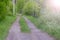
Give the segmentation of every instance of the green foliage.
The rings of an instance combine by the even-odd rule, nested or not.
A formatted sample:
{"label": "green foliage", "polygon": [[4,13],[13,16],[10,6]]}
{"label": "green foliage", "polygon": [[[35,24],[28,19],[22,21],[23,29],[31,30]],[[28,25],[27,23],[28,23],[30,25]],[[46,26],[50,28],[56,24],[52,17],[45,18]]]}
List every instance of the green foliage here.
{"label": "green foliage", "polygon": [[9,3],[9,5],[10,11],[13,12],[13,4],[11,0]]}
{"label": "green foliage", "polygon": [[40,8],[38,4],[34,1],[28,0],[17,0],[16,8],[17,10],[16,11],[26,15],[30,15],[36,17],[38,17],[40,12]]}
{"label": "green foliage", "polygon": [[16,5],[16,10],[19,14],[19,12],[22,13],[23,11],[23,9],[24,5],[30,0],[17,0]]}
{"label": "green foliage", "polygon": [[0,21],[4,19],[10,11],[11,10],[12,11],[13,7],[12,9],[12,5],[11,2],[9,7],[9,2],[11,1],[7,0],[0,0]]}
{"label": "green foliage", "polygon": [[33,13],[33,3],[29,2],[27,3],[26,4],[23,9],[24,14],[28,15],[32,15],[30,14]]}
{"label": "green foliage", "polygon": [[0,2],[0,20],[4,19],[6,15],[7,10],[6,9],[6,4],[4,2]]}
{"label": "green foliage", "polygon": [[0,2],[4,2],[7,6],[9,2],[9,1],[10,0],[0,0]]}
{"label": "green foliage", "polygon": [[12,1],[9,1],[8,8],[7,7],[8,13],[8,14],[10,17],[13,13],[13,5]]}
{"label": "green foliage", "polygon": [[32,2],[30,1],[26,3],[23,9],[23,14],[34,16],[38,16],[39,14],[39,7],[37,3],[36,2]]}
{"label": "green foliage", "polygon": [[21,12],[22,9],[25,3],[25,0],[17,0],[16,6],[17,12]]}

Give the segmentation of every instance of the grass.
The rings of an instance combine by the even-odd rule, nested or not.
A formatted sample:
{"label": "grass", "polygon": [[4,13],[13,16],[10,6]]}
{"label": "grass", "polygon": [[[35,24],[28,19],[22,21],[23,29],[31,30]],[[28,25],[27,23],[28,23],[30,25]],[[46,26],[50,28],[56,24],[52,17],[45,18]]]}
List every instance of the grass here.
{"label": "grass", "polygon": [[1,22],[0,23],[0,40],[5,40],[7,36],[9,30],[12,24],[16,18],[15,16],[8,16]]}
{"label": "grass", "polygon": [[41,21],[41,24],[39,20],[31,16],[27,16],[27,18],[37,26],[37,28],[42,30],[46,32],[50,35],[51,35],[57,39],[58,40],[60,40],[60,25],[52,23],[49,25],[48,23],[47,25],[45,21],[45,23]]}
{"label": "grass", "polygon": [[22,32],[28,32],[29,34],[30,30],[26,22],[22,16],[20,19],[21,31]]}

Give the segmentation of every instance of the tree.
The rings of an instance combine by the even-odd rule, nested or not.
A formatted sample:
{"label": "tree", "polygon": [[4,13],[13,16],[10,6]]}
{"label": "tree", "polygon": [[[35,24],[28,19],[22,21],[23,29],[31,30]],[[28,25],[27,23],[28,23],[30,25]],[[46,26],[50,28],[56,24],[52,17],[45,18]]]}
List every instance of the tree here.
{"label": "tree", "polygon": [[5,2],[1,2],[0,0],[0,20],[4,19],[7,11],[6,9],[6,5]]}
{"label": "tree", "polygon": [[9,1],[9,3],[7,7],[8,13],[8,15],[13,15],[13,5],[12,1]]}
{"label": "tree", "polygon": [[30,0],[17,0],[16,3],[16,9],[18,13],[22,13],[22,10],[24,6],[26,3],[27,2]]}
{"label": "tree", "polygon": [[0,0],[0,21],[4,19],[7,15],[9,11],[8,10],[8,6],[9,8],[8,3],[9,5],[9,0]]}
{"label": "tree", "polygon": [[36,17],[39,15],[40,11],[39,8],[40,10],[40,8],[37,3],[33,1],[33,2],[30,1],[26,3],[23,9],[23,14],[28,15],[30,15]]}

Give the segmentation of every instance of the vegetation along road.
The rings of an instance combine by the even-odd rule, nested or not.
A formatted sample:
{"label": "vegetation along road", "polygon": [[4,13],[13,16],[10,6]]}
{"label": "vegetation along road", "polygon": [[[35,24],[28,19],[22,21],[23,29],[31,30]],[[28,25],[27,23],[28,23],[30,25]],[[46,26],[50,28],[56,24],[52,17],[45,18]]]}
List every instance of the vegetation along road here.
{"label": "vegetation along road", "polygon": [[30,19],[29,21],[25,16],[24,18],[31,31],[30,33],[25,33],[21,32],[19,22],[20,17],[18,16],[16,20],[12,25],[10,31],[9,29],[9,33],[7,39],[8,40],[54,40],[54,38],[50,36],[46,33],[40,30],[39,31],[31,21],[30,23]]}

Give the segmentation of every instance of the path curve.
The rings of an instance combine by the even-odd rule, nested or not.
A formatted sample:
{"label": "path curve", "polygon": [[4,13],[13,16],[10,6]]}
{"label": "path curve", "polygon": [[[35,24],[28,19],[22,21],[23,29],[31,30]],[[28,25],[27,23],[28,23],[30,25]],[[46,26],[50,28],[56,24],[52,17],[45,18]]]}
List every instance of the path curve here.
{"label": "path curve", "polygon": [[55,40],[55,39],[46,33],[41,31],[42,30],[38,30],[34,24],[24,16],[24,18],[28,25],[31,30],[32,40]]}

